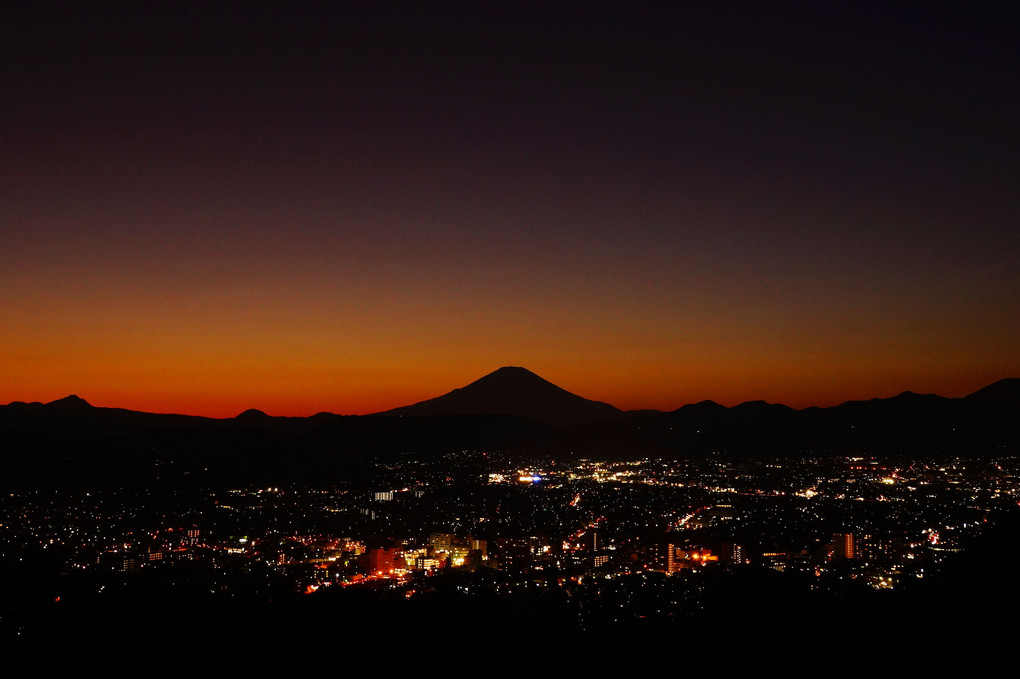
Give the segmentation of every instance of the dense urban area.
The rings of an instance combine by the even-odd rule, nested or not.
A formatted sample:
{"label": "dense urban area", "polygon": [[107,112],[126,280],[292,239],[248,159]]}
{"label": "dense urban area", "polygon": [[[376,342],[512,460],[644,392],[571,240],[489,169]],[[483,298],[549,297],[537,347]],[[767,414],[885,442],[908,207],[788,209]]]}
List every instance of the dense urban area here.
{"label": "dense urban area", "polygon": [[[390,624],[377,621],[362,629],[357,619],[393,612],[393,631],[432,625],[477,625],[478,643],[499,615],[503,648],[514,635],[531,645],[542,629],[589,639],[644,639],[696,628],[702,643],[720,644],[720,630],[758,630],[751,647],[792,642],[787,634],[849,634],[865,620],[875,634],[875,611],[887,610],[890,627],[907,601],[911,624],[922,622],[915,602],[932,602],[935,588],[960,585],[946,574],[961,564],[972,569],[989,535],[1014,521],[1020,493],[1017,458],[921,460],[858,458],[739,461],[710,456],[696,461],[641,460],[626,462],[532,459],[481,451],[460,451],[425,460],[409,458],[381,463],[356,480],[314,487],[39,490],[11,492],[1,499],[0,544],[5,593],[0,624],[7,640],[32,645],[72,632],[91,643],[120,634],[164,638],[195,610],[225,616],[227,630],[209,622],[214,639],[227,644],[270,606],[288,610],[341,617],[354,637]],[[441,633],[429,628],[421,638],[435,642]]]}

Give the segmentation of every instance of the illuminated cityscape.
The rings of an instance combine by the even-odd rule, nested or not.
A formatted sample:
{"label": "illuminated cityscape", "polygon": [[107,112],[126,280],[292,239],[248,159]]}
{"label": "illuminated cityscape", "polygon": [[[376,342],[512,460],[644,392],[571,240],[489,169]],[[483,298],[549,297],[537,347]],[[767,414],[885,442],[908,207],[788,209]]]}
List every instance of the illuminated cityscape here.
{"label": "illuminated cityscape", "polygon": [[[409,458],[374,466],[372,476],[326,487],[274,487],[154,492],[128,489],[74,492],[32,491],[9,493],[2,500],[0,556],[7,571],[8,597],[2,620],[4,635],[36,642],[86,611],[101,621],[140,596],[185,600],[195,607],[282,606],[290,600],[323,600],[341,616],[351,593],[406,605],[444,595],[463,605],[480,601],[493,610],[527,604],[554,608],[560,629],[585,638],[667,632],[716,623],[749,587],[766,601],[780,593],[800,610],[827,610],[821,621],[833,624],[832,606],[885,606],[936,590],[946,568],[967,561],[967,548],[1014,521],[1020,494],[1020,459],[885,459],[854,457],[758,461],[724,459],[607,461],[531,459],[493,452],[461,451],[425,460]],[[765,613],[782,618],[789,610]]]}

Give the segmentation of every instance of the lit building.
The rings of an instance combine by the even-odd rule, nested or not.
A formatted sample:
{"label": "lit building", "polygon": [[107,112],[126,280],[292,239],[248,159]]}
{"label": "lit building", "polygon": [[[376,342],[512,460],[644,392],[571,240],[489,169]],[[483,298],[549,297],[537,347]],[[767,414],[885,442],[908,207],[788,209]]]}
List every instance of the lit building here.
{"label": "lit building", "polygon": [[368,550],[368,569],[370,573],[377,574],[391,574],[397,566],[403,568],[405,563],[401,557],[397,563],[401,556],[401,551],[395,548],[372,548]]}
{"label": "lit building", "polygon": [[853,533],[837,533],[833,535],[832,554],[833,558],[855,559],[855,545]]}
{"label": "lit building", "polygon": [[667,574],[672,574],[686,568],[694,568],[702,566],[706,564],[719,561],[719,557],[711,554],[711,551],[706,549],[686,549],[677,547],[672,544],[668,545],[666,570]]}
{"label": "lit building", "polygon": [[726,542],[721,544],[719,559],[721,563],[730,564],[742,564],[746,563],[745,549],[739,544]]}
{"label": "lit building", "polygon": [[768,567],[781,572],[785,570],[789,557],[789,555],[785,552],[766,552],[762,554],[762,562]]}

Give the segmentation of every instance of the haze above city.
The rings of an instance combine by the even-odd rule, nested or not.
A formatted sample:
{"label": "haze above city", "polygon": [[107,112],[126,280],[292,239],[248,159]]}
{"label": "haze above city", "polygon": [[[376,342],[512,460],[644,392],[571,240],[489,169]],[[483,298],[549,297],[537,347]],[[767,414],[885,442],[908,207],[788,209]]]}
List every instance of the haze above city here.
{"label": "haze above city", "polygon": [[756,398],[800,408],[912,391],[959,398],[1020,371],[1020,231],[1016,9],[947,2],[910,8],[732,3],[723,8],[557,3],[553,6],[397,5],[353,9],[315,2],[144,6],[7,7],[3,9],[0,130],[0,401],[52,401],[74,393],[99,406],[226,417],[254,407],[275,415],[376,413],[444,394],[505,365],[524,366],[571,392],[621,408],[671,410],[706,398],[729,406]]}

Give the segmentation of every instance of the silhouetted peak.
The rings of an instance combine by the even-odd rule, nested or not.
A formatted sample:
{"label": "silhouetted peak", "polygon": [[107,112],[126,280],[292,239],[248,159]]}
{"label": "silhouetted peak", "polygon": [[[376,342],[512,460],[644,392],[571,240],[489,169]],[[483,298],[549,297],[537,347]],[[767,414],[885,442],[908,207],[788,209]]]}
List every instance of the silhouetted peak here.
{"label": "silhouetted peak", "polygon": [[967,399],[986,401],[996,401],[1006,403],[1020,403],[1020,378],[1005,378],[989,385],[967,396]]}
{"label": "silhouetted peak", "polygon": [[498,394],[503,396],[514,395],[518,398],[525,400],[542,396],[552,396],[556,398],[560,398],[565,395],[580,399],[580,398],[523,367],[506,366],[498,369],[461,388],[455,389],[452,393],[460,393],[486,399]]}
{"label": "silhouetted peak", "polygon": [[518,416],[533,420],[562,425],[581,424],[616,418],[622,413],[614,407],[601,402],[589,400],[569,392],[522,367],[504,366],[463,387],[455,389],[445,395],[409,406],[387,411],[387,415],[410,415],[415,416],[489,414]]}
{"label": "silhouetted peak", "polygon": [[770,403],[764,400],[750,400],[742,403],[734,407],[734,410],[752,411],[766,411],[775,412],[791,410],[788,406],[776,403]]}
{"label": "silhouetted peak", "polygon": [[70,395],[64,398],[56,400],[46,404],[46,405],[64,409],[76,409],[91,408],[92,406],[85,400],[75,395]]}
{"label": "silhouetted peak", "polygon": [[552,384],[526,368],[513,366],[504,366],[477,380],[473,384],[498,381],[503,382],[539,382],[548,384]]}
{"label": "silhouetted peak", "polygon": [[242,420],[260,420],[269,418],[269,415],[263,411],[254,408],[250,408],[239,414],[233,419]]}
{"label": "silhouetted peak", "polygon": [[489,374],[497,374],[501,373],[508,374],[526,374],[536,376],[533,372],[523,367],[517,366],[503,366]]}
{"label": "silhouetted peak", "polygon": [[921,394],[907,390],[888,400],[903,404],[914,404],[919,405],[926,402],[929,403],[945,400],[943,397],[933,394]]}
{"label": "silhouetted peak", "polygon": [[682,406],[674,412],[693,412],[698,413],[719,412],[728,410],[726,407],[711,400],[704,400],[699,402]]}

